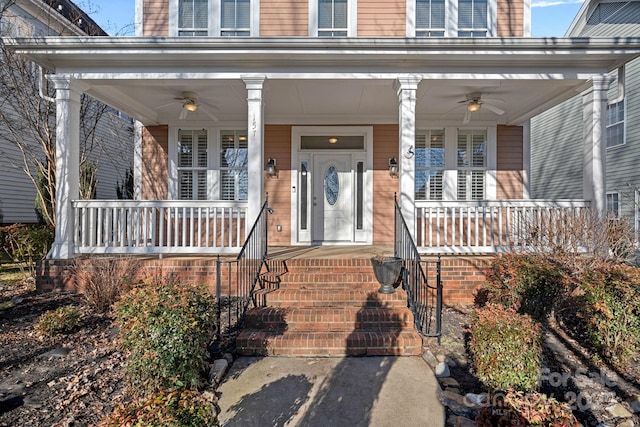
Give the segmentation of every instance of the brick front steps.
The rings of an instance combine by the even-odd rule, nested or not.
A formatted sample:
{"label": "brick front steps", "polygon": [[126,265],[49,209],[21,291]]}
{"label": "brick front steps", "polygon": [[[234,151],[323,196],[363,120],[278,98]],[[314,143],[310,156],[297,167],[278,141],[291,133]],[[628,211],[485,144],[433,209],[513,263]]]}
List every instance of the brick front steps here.
{"label": "brick front steps", "polygon": [[302,259],[283,261],[279,269],[280,288],[264,294],[267,307],[255,308],[248,311],[245,321],[245,328],[236,339],[236,346],[239,354],[246,355],[311,356],[420,355],[422,340],[413,327],[413,315],[406,307],[406,294],[400,287],[391,295],[377,293],[380,285],[375,281],[369,259]]}

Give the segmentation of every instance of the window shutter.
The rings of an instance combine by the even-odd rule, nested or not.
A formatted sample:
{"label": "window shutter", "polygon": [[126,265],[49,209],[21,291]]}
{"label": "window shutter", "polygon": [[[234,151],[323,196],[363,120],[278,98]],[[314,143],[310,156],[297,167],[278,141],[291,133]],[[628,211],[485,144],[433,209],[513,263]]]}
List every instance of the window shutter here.
{"label": "window shutter", "polygon": [[205,168],[208,166],[208,152],[207,148],[208,144],[207,137],[206,133],[199,133],[197,136],[197,142],[198,146],[197,153],[198,158],[197,159],[197,166]]}
{"label": "window shutter", "polygon": [[179,199],[184,200],[191,200],[193,197],[193,173],[190,171],[179,171],[178,175],[179,181]]}
{"label": "window shutter", "polygon": [[179,152],[179,167],[192,167],[193,163],[193,137],[191,133],[183,133],[181,132],[179,136],[178,148]]}

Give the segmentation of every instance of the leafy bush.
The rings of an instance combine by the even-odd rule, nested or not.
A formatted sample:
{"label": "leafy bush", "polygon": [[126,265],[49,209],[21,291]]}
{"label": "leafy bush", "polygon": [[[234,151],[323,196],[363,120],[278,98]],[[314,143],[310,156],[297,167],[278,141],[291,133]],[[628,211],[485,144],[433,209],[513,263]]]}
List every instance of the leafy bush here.
{"label": "leafy bush", "polygon": [[125,407],[117,407],[111,415],[100,424],[101,427],[116,427],[125,426],[140,427],[144,426],[173,427],[199,427],[216,425],[217,419],[216,413],[213,403],[197,392],[188,390],[180,391],[164,391],[154,394],[143,400],[137,400]]}
{"label": "leafy bush", "polygon": [[471,318],[469,348],[477,377],[490,389],[506,390],[512,388],[517,390],[530,391],[535,390],[541,365],[542,343],[542,332],[540,326],[533,321],[529,316],[518,314],[514,309],[495,304],[489,304],[475,310]]}
{"label": "leafy bush", "polygon": [[501,399],[496,399],[495,406],[483,408],[476,420],[477,425],[482,427],[503,426],[524,426],[567,427],[577,427],[581,426],[573,414],[568,404],[556,400],[536,392],[526,394],[522,392],[510,391]]}
{"label": "leafy bush", "polygon": [[138,264],[134,259],[123,257],[117,258],[97,257],[93,257],[89,260],[79,260],[73,263],[73,271],[77,281],[82,287],[84,297],[88,305],[97,312],[106,313],[121,294],[125,286],[132,283]]}
{"label": "leafy bush", "polygon": [[67,334],[72,332],[79,326],[81,315],[80,311],[75,306],[67,305],[45,313],[40,317],[35,326],[36,330],[42,334],[48,336],[55,336],[61,334]]}
{"label": "leafy bush", "polygon": [[479,293],[484,293],[488,302],[497,303],[514,309],[520,313],[529,315],[539,322],[544,322],[551,313],[560,297],[564,294],[568,280],[568,276],[560,266],[542,256],[515,254],[506,254],[494,259],[486,274],[486,285]]}
{"label": "leafy bush", "polygon": [[126,293],[116,305],[117,319],[121,329],[121,342],[123,347],[130,352],[126,362],[130,382],[140,394],[146,395],[168,389],[196,389],[200,384],[200,372],[205,366],[206,349],[214,334],[215,307],[213,298],[205,286],[191,286],[165,282],[137,287]]}
{"label": "leafy bush", "polygon": [[21,270],[25,276],[35,277],[35,261],[44,258],[49,250],[54,239],[54,230],[47,226],[36,226],[20,224],[14,224],[0,228],[0,244],[3,250],[14,263],[27,263],[27,270],[21,265]]}
{"label": "leafy bush", "polygon": [[577,303],[577,317],[582,318],[581,326],[585,328],[588,341],[602,356],[623,362],[640,347],[640,286],[640,269],[625,265],[603,264],[585,274],[579,287],[575,292]]}

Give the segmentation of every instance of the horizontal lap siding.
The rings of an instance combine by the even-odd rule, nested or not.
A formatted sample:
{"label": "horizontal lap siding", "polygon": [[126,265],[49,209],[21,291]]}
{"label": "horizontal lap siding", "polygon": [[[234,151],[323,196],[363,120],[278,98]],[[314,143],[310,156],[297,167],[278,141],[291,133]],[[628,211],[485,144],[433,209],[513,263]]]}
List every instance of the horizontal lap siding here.
{"label": "horizontal lap siding", "polygon": [[391,157],[398,159],[398,144],[399,132],[398,125],[393,124],[391,125],[374,125],[373,132],[373,204],[374,208],[373,215],[373,244],[388,244],[393,242],[393,233],[394,215],[393,202],[394,192],[398,191],[399,179],[390,177],[389,172],[388,159]]}
{"label": "horizontal lap siding", "polygon": [[309,36],[308,21],[308,1],[304,0],[262,0],[260,4],[260,36]]}
{"label": "horizontal lap siding", "polygon": [[165,0],[143,0],[143,36],[169,36],[169,2]]}
{"label": "horizontal lap siding", "polygon": [[141,191],[142,199],[147,200],[164,200],[168,198],[167,184],[168,182],[168,126],[164,125],[148,127],[143,129],[142,156],[142,187]]}
{"label": "horizontal lap siding", "polygon": [[[265,163],[269,157],[276,159],[278,172],[275,177],[265,176],[265,190],[269,198],[269,205],[273,210],[273,214],[269,214],[268,221],[269,245],[289,245],[291,241],[291,125],[266,125],[265,130],[265,147],[264,151]],[[275,231],[277,224],[282,226],[282,232]]]}
{"label": "horizontal lap siding", "polygon": [[497,19],[497,37],[520,37],[524,36],[523,20],[524,18],[524,4],[523,0],[498,0],[497,5],[498,10]]}
{"label": "horizontal lap siding", "polygon": [[523,131],[522,127],[516,126],[498,126],[497,133],[497,190],[496,195],[497,199],[523,199]]}
{"label": "horizontal lap siding", "polygon": [[377,0],[358,0],[358,27],[357,36],[362,37],[374,36],[381,37],[404,37],[406,34],[406,7],[405,2],[389,2]]}

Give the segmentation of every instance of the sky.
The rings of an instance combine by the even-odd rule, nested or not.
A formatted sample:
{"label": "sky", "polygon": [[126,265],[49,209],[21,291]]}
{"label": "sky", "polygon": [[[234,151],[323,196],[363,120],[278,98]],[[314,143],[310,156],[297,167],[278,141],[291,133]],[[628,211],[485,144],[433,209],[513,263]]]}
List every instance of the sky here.
{"label": "sky", "polygon": [[[532,0],[532,37],[562,37],[565,33],[582,4],[582,0]],[[109,34],[119,36],[134,35],[134,8],[135,0],[76,0],[75,3],[84,10]]]}

